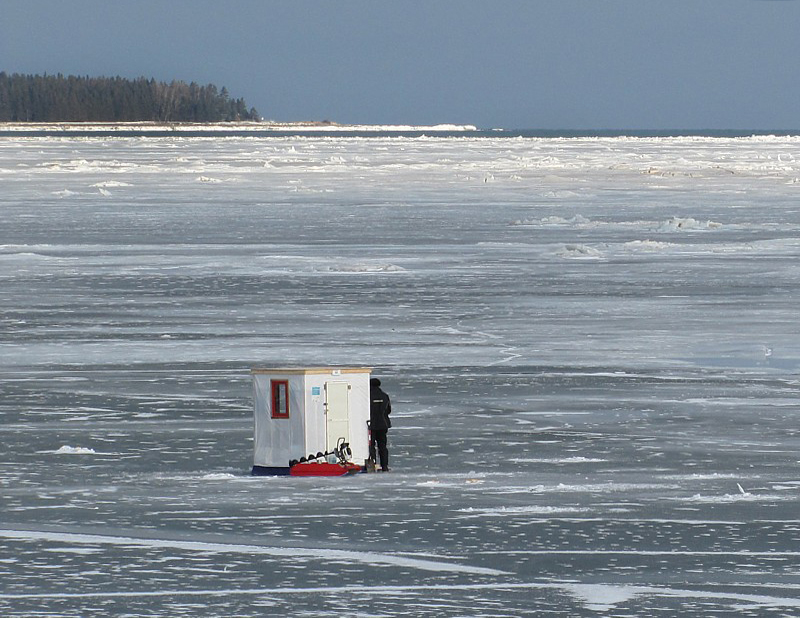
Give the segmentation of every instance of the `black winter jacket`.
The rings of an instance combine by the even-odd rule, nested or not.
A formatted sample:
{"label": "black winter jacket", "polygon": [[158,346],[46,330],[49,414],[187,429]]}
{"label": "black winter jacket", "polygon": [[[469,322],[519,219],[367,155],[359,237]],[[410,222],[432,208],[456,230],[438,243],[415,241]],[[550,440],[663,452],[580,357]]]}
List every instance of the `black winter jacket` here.
{"label": "black winter jacket", "polygon": [[391,404],[389,396],[379,387],[371,387],[370,392],[370,398],[371,402],[370,411],[370,425],[372,430],[381,431],[388,430],[391,426],[391,421],[389,417],[391,413]]}

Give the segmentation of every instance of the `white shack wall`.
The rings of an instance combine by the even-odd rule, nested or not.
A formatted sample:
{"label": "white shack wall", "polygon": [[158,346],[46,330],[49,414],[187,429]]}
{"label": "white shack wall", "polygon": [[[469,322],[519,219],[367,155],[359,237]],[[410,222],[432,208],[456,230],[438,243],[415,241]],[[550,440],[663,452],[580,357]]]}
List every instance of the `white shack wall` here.
{"label": "white shack wall", "polygon": [[324,403],[325,399],[324,383],[329,379],[328,374],[305,374],[304,406],[306,419],[305,426],[305,445],[309,448],[303,455],[315,454],[326,451],[326,420]]}
{"label": "white shack wall", "polygon": [[[368,458],[369,383],[370,371],[336,373],[332,372],[286,373],[254,373],[254,465],[269,467],[288,467],[289,460],[326,450],[327,432],[325,409],[326,382],[345,382],[350,385],[348,406],[350,442],[353,462],[361,463]],[[289,419],[272,419],[271,380],[286,380],[289,384]]]}
{"label": "white shack wall", "polygon": [[363,463],[368,457],[368,434],[367,423],[370,417],[369,373],[349,374],[348,379],[352,387],[350,394],[350,429],[351,447],[353,454],[352,460],[357,463]]}
{"label": "white shack wall", "polygon": [[[273,467],[288,467],[290,459],[299,458],[305,450],[304,375],[256,374],[254,378],[254,399],[255,403],[254,414],[255,423],[254,436],[254,465]],[[288,380],[289,402],[289,419],[272,419],[271,380]]]}
{"label": "white shack wall", "polygon": [[354,461],[359,463],[368,458],[368,435],[367,422],[369,418],[369,373],[344,373],[336,376],[332,372],[324,374],[306,374],[305,406],[306,412],[305,426],[307,451],[306,455],[326,450],[327,436],[327,429],[325,411],[325,385],[330,382],[345,382],[350,385],[349,396],[349,438]]}

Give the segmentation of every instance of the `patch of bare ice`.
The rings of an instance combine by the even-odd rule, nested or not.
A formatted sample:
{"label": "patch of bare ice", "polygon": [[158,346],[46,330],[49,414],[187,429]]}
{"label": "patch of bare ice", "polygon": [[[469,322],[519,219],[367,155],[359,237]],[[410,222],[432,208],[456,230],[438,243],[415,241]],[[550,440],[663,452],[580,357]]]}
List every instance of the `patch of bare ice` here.
{"label": "patch of bare ice", "polygon": [[71,545],[104,545],[153,548],[167,548],[205,553],[239,554],[268,556],[283,558],[312,560],[316,562],[333,560],[350,563],[356,562],[373,566],[383,565],[443,573],[460,573],[474,575],[507,575],[506,571],[438,560],[413,558],[387,553],[367,551],[304,547],[276,547],[250,544],[222,543],[191,540],[150,538],[57,532],[40,530],[22,530],[0,529],[0,537],[9,539],[46,541]]}

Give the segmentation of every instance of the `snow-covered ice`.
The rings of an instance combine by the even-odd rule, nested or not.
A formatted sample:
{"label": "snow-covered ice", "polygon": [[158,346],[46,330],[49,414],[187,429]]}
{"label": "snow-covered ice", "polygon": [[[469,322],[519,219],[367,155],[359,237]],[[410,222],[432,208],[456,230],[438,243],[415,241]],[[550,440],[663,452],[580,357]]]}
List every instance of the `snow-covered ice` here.
{"label": "snow-covered ice", "polygon": [[54,451],[50,451],[56,454],[96,454],[95,450],[90,448],[82,447],[73,447],[68,445],[64,445]]}
{"label": "snow-covered ice", "polygon": [[[0,501],[0,613],[5,616],[387,615],[442,616],[598,615],[787,616],[800,608],[800,436],[798,432],[800,264],[800,138],[672,138],[356,137],[330,136],[146,137],[73,136],[0,138]],[[252,478],[251,365],[372,365],[393,398],[392,473],[332,479]]]}

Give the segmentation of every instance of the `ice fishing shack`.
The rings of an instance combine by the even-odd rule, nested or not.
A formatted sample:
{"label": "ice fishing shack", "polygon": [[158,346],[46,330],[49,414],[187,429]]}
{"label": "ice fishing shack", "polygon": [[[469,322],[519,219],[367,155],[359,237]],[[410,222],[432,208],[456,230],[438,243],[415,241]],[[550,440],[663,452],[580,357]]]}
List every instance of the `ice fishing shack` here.
{"label": "ice fishing shack", "polygon": [[[302,471],[309,475],[336,475],[334,465],[349,466],[347,472],[359,470],[369,457],[370,368],[310,367],[306,368],[255,368],[251,370],[254,389],[254,456],[253,475],[277,475],[298,474]],[[329,465],[301,466],[296,465],[305,462]]]}

